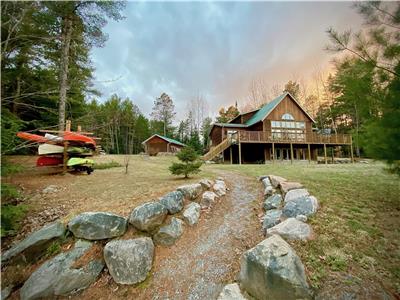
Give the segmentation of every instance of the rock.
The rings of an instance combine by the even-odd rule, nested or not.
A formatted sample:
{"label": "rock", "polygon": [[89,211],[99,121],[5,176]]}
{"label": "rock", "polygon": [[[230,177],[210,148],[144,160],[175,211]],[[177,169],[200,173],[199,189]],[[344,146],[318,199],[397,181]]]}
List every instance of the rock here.
{"label": "rock", "polygon": [[183,225],[184,225],[183,221],[177,218],[173,217],[171,220],[170,224],[161,227],[157,233],[153,236],[154,242],[157,244],[168,246],[172,245],[179,239],[183,232]]}
{"label": "rock", "polygon": [[281,221],[280,219],[282,214],[282,210],[274,209],[268,211],[267,212],[264,218],[263,225],[264,226],[262,226],[265,233],[267,229],[272,227],[280,223]]}
{"label": "rock", "polygon": [[265,186],[264,192],[264,196],[268,196],[267,197],[272,195],[275,191],[272,186],[267,186],[266,188]]}
{"label": "rock", "polygon": [[148,237],[143,237],[141,238],[126,240],[115,240],[108,242],[104,248],[104,258],[108,269],[115,282],[119,284],[133,284],[141,282],[145,280],[152,267],[154,251],[154,245],[152,239]]}
{"label": "rock", "polygon": [[37,231],[34,232],[27,237],[23,240],[12,247],[8,250],[4,252],[1,258],[3,263],[22,254],[27,260],[38,259],[41,255],[43,250],[47,249],[51,242],[57,239],[63,238],[65,233],[65,227],[60,221],[56,221],[43,227]]}
{"label": "rock", "polygon": [[79,241],[75,242],[75,247],[70,251],[58,255],[42,264],[29,278],[24,284],[20,291],[21,300],[44,298],[53,298],[57,295],[66,295],[84,289],[94,282],[104,267],[104,263],[100,257],[90,258],[86,263],[87,257],[83,266],[73,266],[77,261],[89,251],[93,244],[88,241]]}
{"label": "rock", "polygon": [[202,192],[203,189],[201,184],[199,183],[194,183],[196,184],[191,184],[178,187],[177,190],[183,193],[184,197],[189,200],[194,200],[198,197],[199,197]]}
{"label": "rock", "polygon": [[282,182],[288,181],[284,178],[279,176],[271,175],[269,175],[269,178],[271,183],[274,188],[278,188]]}
{"label": "rock", "polygon": [[69,230],[73,233],[75,237],[82,238],[89,240],[97,240],[106,239],[123,235],[126,231],[127,227],[127,219],[118,215],[110,213],[102,212],[85,212],[74,217],[68,224]]}
{"label": "rock", "polygon": [[264,210],[276,209],[280,207],[282,200],[282,196],[279,194],[275,194],[273,195],[268,197],[265,201],[263,206]]}
{"label": "rock", "polygon": [[237,283],[233,283],[231,284],[227,284],[223,289],[219,295],[217,299],[218,300],[245,300],[248,298],[245,298],[242,294],[238,284]]}
{"label": "rock", "polygon": [[202,208],[206,208],[211,207],[211,206],[215,201],[215,199],[219,197],[218,196],[216,193],[209,191],[205,191],[207,192],[204,192],[201,199],[200,204]]}
{"label": "rock", "polygon": [[60,188],[56,185],[50,185],[48,186],[42,190],[42,193],[47,194],[51,193],[55,193],[59,191]]}
{"label": "rock", "polygon": [[182,192],[178,191],[174,191],[169,193],[160,199],[160,203],[167,209],[170,214],[174,214],[179,212],[183,209],[184,203],[183,204],[184,197]]}
{"label": "rock", "polygon": [[267,177],[263,179],[262,182],[265,188],[271,186],[272,188],[272,185],[270,179]]}
{"label": "rock", "polygon": [[254,247],[243,254],[241,261],[241,268],[239,278],[241,287],[252,296],[257,299],[311,299],[310,291],[307,282],[303,264],[293,249],[277,234],[266,239]]}
{"label": "rock", "polygon": [[262,181],[266,178],[269,178],[269,175],[262,175],[256,178],[260,181]]}
{"label": "rock", "polygon": [[202,179],[199,183],[201,184],[204,190],[208,190],[211,189],[211,188],[213,184],[213,182],[211,180],[207,179]]}
{"label": "rock", "polygon": [[1,295],[0,300],[4,300],[8,298],[10,295],[12,291],[13,287],[14,286],[8,286],[4,288],[1,291]]}
{"label": "rock", "polygon": [[215,179],[218,181],[224,181],[224,178],[220,176]]}
{"label": "rock", "polygon": [[303,215],[308,216],[312,215],[317,212],[318,207],[318,203],[317,199],[313,196],[305,196],[307,197],[303,197],[297,198],[286,203],[285,204],[283,210],[283,215],[286,217],[295,217],[298,215]]}
{"label": "rock", "polygon": [[285,181],[280,184],[280,186],[282,193],[286,194],[289,191],[295,189],[299,189],[303,187],[302,184],[301,184],[297,182],[289,182]]}
{"label": "rock", "polygon": [[311,227],[307,224],[293,218],[289,218],[271,228],[267,229],[267,234],[270,235],[277,234],[288,240],[308,240],[312,238],[312,231]]}
{"label": "rock", "polygon": [[200,216],[200,212],[201,208],[200,205],[194,202],[191,202],[186,208],[183,213],[184,220],[191,226],[192,226],[198,222]]}
{"label": "rock", "polygon": [[168,212],[164,205],[158,202],[149,202],[135,208],[131,213],[129,218],[129,222],[136,228],[142,231],[151,231],[161,225],[165,219]]}
{"label": "rock", "polygon": [[304,215],[298,215],[297,214],[296,219],[302,222],[307,222],[308,218]]}
{"label": "rock", "polygon": [[214,183],[213,188],[216,194],[220,197],[225,195],[226,193],[227,188],[224,181],[218,180],[216,180],[215,185]]}
{"label": "rock", "polygon": [[309,196],[309,194],[308,190],[304,189],[295,189],[288,191],[285,196],[284,201],[285,202],[287,202],[295,199],[298,198],[306,196]]}

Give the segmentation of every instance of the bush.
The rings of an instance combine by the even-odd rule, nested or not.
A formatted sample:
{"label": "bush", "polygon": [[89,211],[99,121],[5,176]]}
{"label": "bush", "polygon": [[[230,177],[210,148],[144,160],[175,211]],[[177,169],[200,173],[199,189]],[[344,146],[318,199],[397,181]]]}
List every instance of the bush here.
{"label": "bush", "polygon": [[176,155],[178,158],[182,163],[176,163],[174,162],[169,168],[170,172],[174,175],[184,175],[185,178],[188,178],[190,174],[195,174],[199,172],[200,172],[200,167],[202,163],[203,162],[199,161],[199,156],[193,148],[189,147],[185,147]]}
{"label": "bush", "polygon": [[20,193],[15,186],[9,184],[3,183],[1,183],[1,199],[2,203],[8,202],[11,200],[12,200],[16,199],[20,197]]}
{"label": "bush", "polygon": [[20,226],[20,222],[23,218],[25,215],[27,211],[27,206],[22,204],[17,206],[13,205],[2,205],[1,210],[1,237],[3,237],[9,235],[15,235],[18,230]]}

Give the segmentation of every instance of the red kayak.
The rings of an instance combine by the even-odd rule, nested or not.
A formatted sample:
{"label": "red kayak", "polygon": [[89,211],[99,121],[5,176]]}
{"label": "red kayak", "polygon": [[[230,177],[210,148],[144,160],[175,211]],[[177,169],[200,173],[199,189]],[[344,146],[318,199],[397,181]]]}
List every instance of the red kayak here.
{"label": "red kayak", "polygon": [[69,141],[82,142],[96,146],[96,144],[95,140],[87,136],[77,133],[78,132],[65,131],[63,135],[64,139],[64,140]]}
{"label": "red kayak", "polygon": [[[66,131],[60,136],[66,141],[68,141],[74,143],[80,143],[87,144],[93,148],[95,148],[96,144],[95,140],[89,137],[75,132]],[[28,133],[26,132],[19,132],[18,131],[17,136],[21,138],[29,141],[41,143],[54,142],[54,140],[48,139],[45,137],[40,135]],[[57,144],[61,143],[63,142],[57,142]]]}
{"label": "red kayak", "polygon": [[35,134],[33,134],[25,132],[18,132],[17,135],[20,138],[34,142],[45,143],[49,141],[48,139],[42,136]]}
{"label": "red kayak", "polygon": [[37,160],[36,164],[38,167],[45,166],[53,166],[62,165],[63,163],[63,159],[62,157],[50,156],[40,156]]}

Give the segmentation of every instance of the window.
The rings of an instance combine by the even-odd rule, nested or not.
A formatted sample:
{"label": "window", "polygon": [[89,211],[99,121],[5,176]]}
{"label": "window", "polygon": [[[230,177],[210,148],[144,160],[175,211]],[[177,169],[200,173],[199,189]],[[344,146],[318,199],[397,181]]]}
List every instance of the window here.
{"label": "window", "polygon": [[282,120],[294,120],[294,118],[291,114],[287,113],[286,113],[282,116]]}

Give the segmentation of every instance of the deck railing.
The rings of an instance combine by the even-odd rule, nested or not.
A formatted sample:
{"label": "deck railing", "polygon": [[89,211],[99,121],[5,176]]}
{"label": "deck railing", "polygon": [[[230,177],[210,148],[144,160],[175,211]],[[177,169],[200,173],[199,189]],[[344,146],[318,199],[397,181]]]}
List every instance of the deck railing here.
{"label": "deck railing", "polygon": [[283,131],[279,132],[263,131],[239,131],[239,138],[240,142],[260,142],[293,143],[310,143],[333,144],[351,144],[351,135],[347,134],[333,134],[329,135],[323,134],[319,134],[314,132],[310,133],[302,133],[294,131]]}

